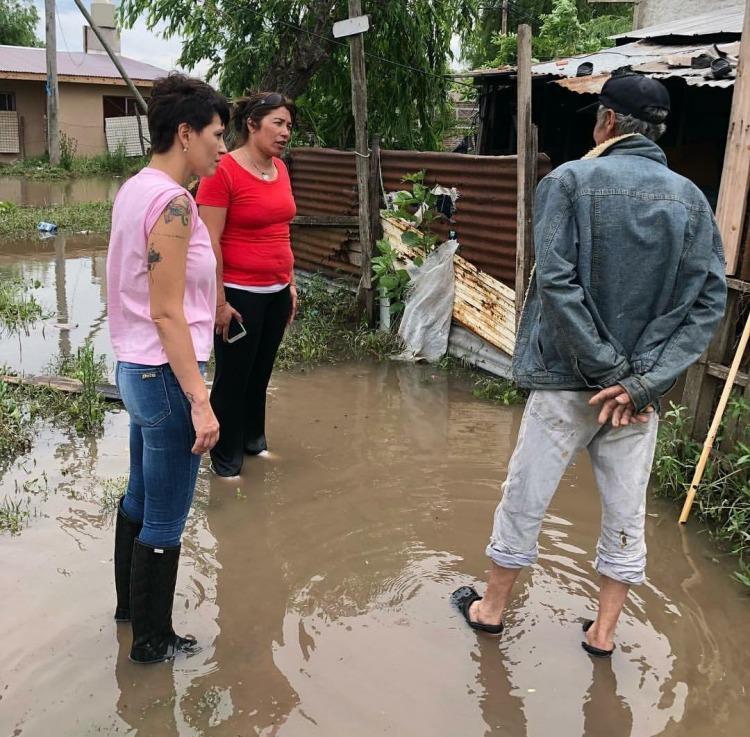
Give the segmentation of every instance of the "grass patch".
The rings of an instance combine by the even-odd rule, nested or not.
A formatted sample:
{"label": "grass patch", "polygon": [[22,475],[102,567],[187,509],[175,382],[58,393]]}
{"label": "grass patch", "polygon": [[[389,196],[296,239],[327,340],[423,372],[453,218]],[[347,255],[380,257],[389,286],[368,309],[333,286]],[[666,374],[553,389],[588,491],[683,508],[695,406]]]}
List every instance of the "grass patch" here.
{"label": "grass patch", "polygon": [[63,165],[56,167],[51,166],[47,156],[29,158],[7,165],[0,165],[0,176],[19,176],[36,180],[57,180],[101,176],[117,176],[128,177],[140,171],[148,162],[148,157],[126,157],[123,148],[111,153],[107,152],[90,157],[76,156],[74,148],[75,143],[72,139],[62,161]]}
{"label": "grass patch", "polygon": [[476,397],[482,399],[506,406],[509,406],[522,403],[527,398],[527,393],[520,389],[511,381],[492,376],[488,376],[477,379],[472,390],[472,394]]}
{"label": "grass patch", "polygon": [[48,365],[46,372],[78,379],[82,384],[81,394],[68,395],[63,409],[80,433],[96,432],[102,428],[106,409],[106,402],[97,389],[97,384],[104,383],[107,377],[107,367],[105,355],[96,356],[91,342],[87,341],[84,345],[78,348],[75,354],[57,357]]}
{"label": "grass patch", "polygon": [[6,532],[12,535],[17,535],[27,526],[31,515],[30,504],[30,500],[27,498],[23,500],[15,499],[5,496],[0,503],[0,532]]}
{"label": "grass patch", "polygon": [[29,285],[18,278],[10,277],[4,277],[0,282],[0,333],[14,333],[20,330],[28,331],[29,327],[37,321],[45,317],[42,308],[33,295],[29,293],[32,289],[38,289],[41,285],[40,281]]}
{"label": "grass patch", "polygon": [[296,320],[286,333],[277,357],[276,366],[281,370],[348,360],[359,360],[368,358],[382,360],[401,350],[400,340],[393,334],[371,330],[361,319],[355,296],[345,282],[336,282],[332,285],[317,274],[299,286],[299,308]]}
{"label": "grass patch", "polygon": [[111,224],[112,202],[93,202],[39,207],[28,207],[16,206],[9,203],[3,203],[2,217],[0,217],[0,237],[11,238],[29,237],[37,233],[38,222],[48,222],[56,224],[59,230],[76,232],[87,231],[102,233],[109,232]]}
{"label": "grass patch", "polygon": [[116,510],[120,499],[125,493],[128,482],[128,476],[125,475],[117,477],[103,480],[101,486],[101,496],[99,501],[102,512],[108,513]]}
{"label": "grass patch", "polygon": [[[701,483],[698,488],[692,513],[707,524],[712,537],[723,547],[738,557],[739,567],[735,574],[738,580],[750,588],[750,478],[750,407],[743,399],[737,398],[730,402],[717,438],[715,449],[710,457]],[[686,408],[671,404],[660,425],[654,465],[655,494],[683,503],[694,473],[703,446],[691,439],[686,430]],[[733,446],[727,450],[720,450],[722,437],[730,420],[738,426],[739,432]]]}

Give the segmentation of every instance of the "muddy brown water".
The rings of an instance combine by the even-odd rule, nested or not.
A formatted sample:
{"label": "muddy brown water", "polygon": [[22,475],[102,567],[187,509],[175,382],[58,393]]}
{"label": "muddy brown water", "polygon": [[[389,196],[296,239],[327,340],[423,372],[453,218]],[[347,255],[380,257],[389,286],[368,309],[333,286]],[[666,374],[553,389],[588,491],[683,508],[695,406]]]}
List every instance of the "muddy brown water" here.
{"label": "muddy brown water", "polygon": [[[127,472],[127,414],[110,413],[100,438],[81,438],[69,429],[40,426],[33,449],[1,475],[0,496],[30,500],[32,516],[21,536],[0,535],[0,735],[46,736],[123,735],[145,737],[358,735],[588,737],[746,735],[750,718],[749,601],[745,590],[730,579],[732,566],[693,525],[678,529],[675,506],[651,499],[647,523],[648,583],[634,590],[624,611],[613,661],[593,661],[580,650],[580,619],[593,611],[596,589],[592,563],[600,510],[590,468],[584,456],[569,469],[546,518],[539,563],[520,577],[501,640],[470,632],[448,602],[451,590],[464,583],[482,584],[488,564],[483,551],[523,408],[501,408],[474,398],[458,379],[425,367],[386,363],[337,365],[274,375],[269,408],[270,456],[249,459],[238,484],[216,479],[203,467],[184,542],[174,615],[176,630],[194,633],[204,647],[198,655],[150,668],[128,662],[129,628],[113,623],[112,513],[101,510],[102,484]],[[90,264],[100,251],[86,243],[67,250],[62,272],[69,289],[83,263],[75,298],[66,301],[82,332],[69,336],[74,348],[97,322],[103,293]],[[54,299],[54,257],[20,245],[0,266],[46,273],[46,299]],[[35,353],[52,354],[59,348],[59,333],[30,334]]]}
{"label": "muddy brown water", "polygon": [[0,201],[7,201],[24,206],[36,206],[61,205],[113,200],[123,181],[123,177],[115,178],[99,177],[83,178],[55,181],[37,181],[26,177],[0,176]]}

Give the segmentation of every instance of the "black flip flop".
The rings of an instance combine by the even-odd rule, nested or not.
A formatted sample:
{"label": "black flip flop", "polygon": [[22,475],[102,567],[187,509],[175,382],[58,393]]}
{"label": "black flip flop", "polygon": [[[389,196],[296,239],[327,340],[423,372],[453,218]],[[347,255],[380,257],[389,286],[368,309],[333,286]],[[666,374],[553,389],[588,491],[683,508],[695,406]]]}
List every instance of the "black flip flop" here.
{"label": "black flip flop", "polygon": [[482,599],[473,587],[463,586],[452,593],[451,597],[451,601],[463,616],[467,624],[473,629],[487,634],[499,636],[504,631],[504,626],[502,622],[497,625],[484,624],[473,621],[469,618],[469,609],[474,602]]}
{"label": "black flip flop", "polygon": [[[615,649],[614,647],[610,650],[605,650],[591,646],[587,641],[582,641],[581,645],[583,648],[589,655],[600,658],[607,658],[611,657]],[[594,620],[584,620],[582,627],[583,632],[587,632],[594,623]]]}

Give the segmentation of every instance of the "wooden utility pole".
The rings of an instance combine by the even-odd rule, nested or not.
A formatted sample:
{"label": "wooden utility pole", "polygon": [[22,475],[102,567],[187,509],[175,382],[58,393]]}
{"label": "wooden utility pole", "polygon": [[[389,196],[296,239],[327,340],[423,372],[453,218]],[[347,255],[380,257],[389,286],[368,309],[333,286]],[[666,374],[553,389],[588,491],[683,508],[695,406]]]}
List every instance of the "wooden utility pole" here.
{"label": "wooden utility pole", "polygon": [[501,36],[507,36],[508,24],[509,0],[503,0],[502,6],[501,27]]}
{"label": "wooden utility pole", "polygon": [[[356,33],[349,37],[350,51],[352,101],[355,129],[355,151],[359,213],[359,238],[361,246],[361,263],[362,275],[360,285],[360,297],[364,304],[368,324],[374,324],[374,294],[372,284],[372,271],[371,262],[373,250],[373,244],[370,211],[370,174],[367,123],[367,88],[363,33]],[[362,17],[361,0],[348,0],[349,19]]]}
{"label": "wooden utility pole", "polygon": [[61,160],[58,112],[59,100],[59,92],[57,66],[56,23],[55,0],[45,0],[46,59],[47,73],[46,91],[47,97],[47,147],[50,164],[54,166],[59,166]]}
{"label": "wooden utility pole", "polygon": [[742,34],[739,61],[734,87],[729,127],[723,169],[716,214],[717,223],[723,240],[727,274],[734,274],[737,268],[740,246],[745,220],[748,192],[750,188],[750,0],[746,0],[744,22]]}
{"label": "wooden utility pole", "polygon": [[523,304],[533,265],[533,204],[537,175],[538,144],[536,127],[532,122],[532,30],[528,24],[518,26],[517,103],[517,223],[515,297],[516,307],[516,327],[520,319]]}

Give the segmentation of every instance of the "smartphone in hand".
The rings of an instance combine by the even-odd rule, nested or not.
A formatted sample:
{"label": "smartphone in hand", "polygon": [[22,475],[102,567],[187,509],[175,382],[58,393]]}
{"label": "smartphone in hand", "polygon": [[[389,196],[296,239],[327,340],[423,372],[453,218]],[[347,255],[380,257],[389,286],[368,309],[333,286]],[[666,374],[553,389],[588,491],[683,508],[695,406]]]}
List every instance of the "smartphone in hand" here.
{"label": "smartphone in hand", "polygon": [[229,324],[227,342],[232,343],[236,342],[247,335],[247,332],[242,323],[233,316],[232,317]]}

